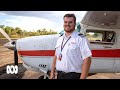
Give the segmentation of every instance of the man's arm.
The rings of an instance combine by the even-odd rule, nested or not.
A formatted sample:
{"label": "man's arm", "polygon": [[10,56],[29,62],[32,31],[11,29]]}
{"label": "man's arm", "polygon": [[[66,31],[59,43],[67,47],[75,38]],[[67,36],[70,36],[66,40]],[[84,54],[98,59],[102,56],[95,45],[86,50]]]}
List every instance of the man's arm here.
{"label": "man's arm", "polygon": [[91,62],[91,57],[87,57],[89,58],[85,58],[82,66],[82,70],[81,74],[80,79],[86,79],[87,76],[90,68]]}
{"label": "man's arm", "polygon": [[55,69],[57,56],[55,55],[54,54],[53,64],[52,62],[52,67],[50,75],[50,79],[56,78],[55,77]]}

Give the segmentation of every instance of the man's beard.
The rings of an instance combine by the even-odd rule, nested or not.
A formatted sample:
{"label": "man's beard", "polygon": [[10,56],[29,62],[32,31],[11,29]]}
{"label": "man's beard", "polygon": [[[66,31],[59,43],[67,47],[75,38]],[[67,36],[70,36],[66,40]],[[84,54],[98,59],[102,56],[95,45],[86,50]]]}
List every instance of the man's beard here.
{"label": "man's beard", "polygon": [[74,31],[76,29],[72,29],[68,30],[64,29],[67,33],[70,33]]}
{"label": "man's beard", "polygon": [[75,30],[64,30],[68,33],[70,33],[74,31]]}

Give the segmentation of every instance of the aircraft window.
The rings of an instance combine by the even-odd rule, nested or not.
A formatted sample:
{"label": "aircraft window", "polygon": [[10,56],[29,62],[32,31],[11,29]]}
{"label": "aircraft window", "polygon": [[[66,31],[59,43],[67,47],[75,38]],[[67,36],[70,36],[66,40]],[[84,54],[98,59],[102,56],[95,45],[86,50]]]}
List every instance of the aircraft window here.
{"label": "aircraft window", "polygon": [[114,44],[115,40],[115,32],[111,31],[104,31],[96,30],[98,31],[94,30],[87,30],[86,33],[86,35],[88,39],[90,42],[90,43],[103,44]]}
{"label": "aircraft window", "polygon": [[86,34],[89,40],[92,41],[102,41],[102,36],[103,34],[102,33],[92,32],[87,32],[87,34]]}
{"label": "aircraft window", "polygon": [[114,32],[106,32],[106,37],[105,41],[108,42],[114,42],[115,41],[114,36],[115,35]]}

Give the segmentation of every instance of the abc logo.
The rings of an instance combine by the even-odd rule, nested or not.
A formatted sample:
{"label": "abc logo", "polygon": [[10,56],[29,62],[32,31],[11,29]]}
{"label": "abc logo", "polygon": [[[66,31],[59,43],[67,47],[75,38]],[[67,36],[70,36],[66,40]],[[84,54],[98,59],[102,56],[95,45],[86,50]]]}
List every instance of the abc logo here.
{"label": "abc logo", "polygon": [[6,69],[6,73],[9,74],[17,74],[18,72],[18,66],[17,65],[13,66],[15,65],[7,65]]}

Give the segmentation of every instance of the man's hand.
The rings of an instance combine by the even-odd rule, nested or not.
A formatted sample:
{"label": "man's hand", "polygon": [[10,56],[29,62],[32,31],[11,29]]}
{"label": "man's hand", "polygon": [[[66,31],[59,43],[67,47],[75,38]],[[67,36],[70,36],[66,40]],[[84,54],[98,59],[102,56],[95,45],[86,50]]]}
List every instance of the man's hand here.
{"label": "man's hand", "polygon": [[55,73],[52,73],[51,72],[49,80],[50,79],[55,79]]}
{"label": "man's hand", "polygon": [[55,54],[54,57],[52,65],[51,73],[50,74],[50,78],[48,79],[54,79],[55,77],[55,68],[57,56]]}

